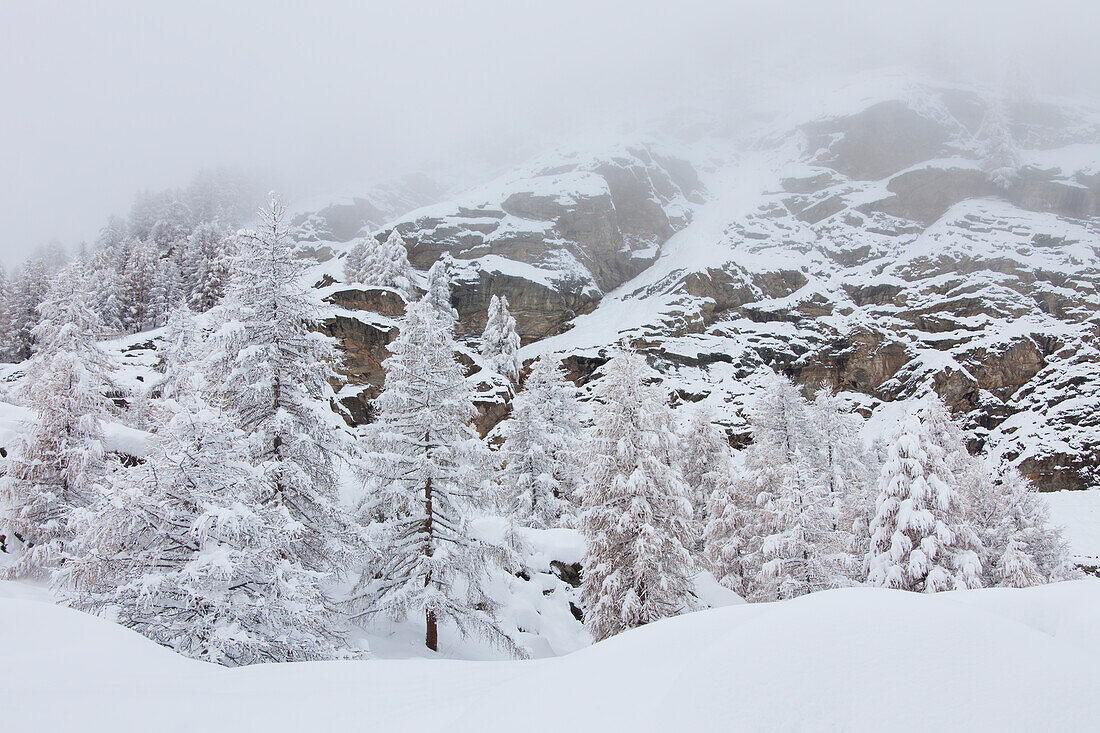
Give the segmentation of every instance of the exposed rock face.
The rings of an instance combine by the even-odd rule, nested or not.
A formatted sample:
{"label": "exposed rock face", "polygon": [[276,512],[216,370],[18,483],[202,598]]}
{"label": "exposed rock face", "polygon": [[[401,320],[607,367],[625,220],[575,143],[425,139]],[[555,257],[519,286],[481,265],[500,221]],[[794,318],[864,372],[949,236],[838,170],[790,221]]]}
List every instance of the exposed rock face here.
{"label": "exposed rock face", "polygon": [[[871,104],[862,110],[773,133],[717,166],[711,147],[694,159],[691,148],[674,158],[649,145],[625,148],[600,157],[560,159],[537,165],[439,205],[417,210],[384,226],[377,237],[395,227],[405,236],[413,265],[424,270],[446,252],[455,259],[453,303],[459,314],[458,333],[473,347],[492,294],[507,295],[529,358],[547,350],[559,354],[570,377],[583,386],[598,377],[609,346],[626,336],[644,352],[680,404],[706,399],[718,405],[736,443],[747,439],[742,407],[764,370],[783,370],[811,390],[819,384],[851,393],[866,414],[932,387],[965,419],[974,449],[1009,456],[1045,490],[1100,486],[1100,124],[1082,113],[1040,105],[1016,105],[1012,130],[1023,150],[1020,174],[1008,188],[997,188],[982,172],[975,138],[988,104],[976,93],[928,88]],[[333,285],[330,300],[340,309],[329,327],[346,344],[348,380],[365,387],[357,416],[382,380],[380,364],[402,308],[383,292],[358,291]],[[474,349],[467,349],[470,374],[479,383],[479,428],[485,433],[508,412],[509,391],[480,371]],[[722,198],[742,166],[759,165],[759,191]],[[1096,148],[1097,163],[1072,164],[1074,150]],[[793,140],[799,152],[782,159]]]}

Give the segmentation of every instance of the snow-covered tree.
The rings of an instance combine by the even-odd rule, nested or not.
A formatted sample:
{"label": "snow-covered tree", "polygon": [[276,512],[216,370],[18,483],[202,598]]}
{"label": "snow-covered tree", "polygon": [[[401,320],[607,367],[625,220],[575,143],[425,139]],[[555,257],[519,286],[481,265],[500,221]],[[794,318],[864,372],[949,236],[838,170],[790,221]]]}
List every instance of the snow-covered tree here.
{"label": "snow-covered tree", "polygon": [[747,596],[755,571],[753,565],[752,549],[758,536],[759,516],[755,501],[755,487],[739,472],[723,475],[717,474],[717,484],[707,499],[707,518],[703,530],[703,550],[707,565],[718,581],[724,586],[742,596]]}
{"label": "snow-covered tree", "polygon": [[373,274],[378,268],[378,263],[381,248],[374,236],[369,235],[358,240],[349,251],[344,264],[345,277],[348,283],[365,283],[372,279]]}
{"label": "snow-covered tree", "polygon": [[50,279],[53,274],[53,269],[43,257],[32,257],[23,264],[10,286],[7,332],[8,359],[13,362],[19,362],[30,358],[34,344],[33,331],[40,319],[38,307],[44,300],[50,287]]}
{"label": "snow-covered tree", "polygon": [[8,329],[10,322],[10,315],[12,295],[12,288],[6,270],[0,264],[0,330],[0,362],[12,361],[12,346]]}
{"label": "snow-covered tree", "polygon": [[107,469],[101,421],[110,415],[111,365],[96,343],[102,326],[97,315],[90,306],[88,288],[79,265],[73,264],[60,271],[39,309],[41,320],[32,331],[37,348],[28,366],[21,399],[36,412],[36,418],[28,433],[22,436],[9,462],[5,485],[7,524],[25,550],[17,563],[9,569],[11,575],[41,575],[62,560],[71,536],[67,524],[70,512],[93,501],[101,489]]}
{"label": "snow-covered tree", "polygon": [[689,550],[693,543],[692,509],[687,487],[676,463],[676,436],[665,392],[647,381],[652,375],[641,355],[624,346],[605,365],[605,374],[595,390],[601,403],[586,451],[587,467],[580,524],[587,544],[581,593],[586,626],[598,642],[625,630],[683,612],[693,606],[693,563]]}
{"label": "snow-covered tree", "polygon": [[504,466],[499,478],[501,493],[512,519],[520,525],[542,529],[560,526],[563,518],[573,512],[576,491],[581,484],[580,449],[580,426],[575,387],[567,380],[556,362],[544,354],[536,360],[520,391],[514,399],[512,417],[502,425],[501,436],[504,441],[499,453]]}
{"label": "snow-covered tree", "polygon": [[707,504],[709,497],[729,480],[733,470],[729,441],[724,431],[716,424],[712,407],[704,404],[693,409],[680,430],[679,466],[689,489],[695,521],[699,527],[700,538],[708,516]]}
{"label": "snow-covered tree", "polygon": [[457,322],[458,315],[451,303],[451,287],[452,271],[454,264],[452,258],[445,252],[432,266],[428,273],[425,297],[435,308],[442,318],[449,320],[453,324]]}
{"label": "snow-covered tree", "polygon": [[247,456],[267,487],[261,503],[284,508],[300,526],[294,545],[299,560],[310,570],[341,573],[354,561],[354,521],[339,502],[336,459],[347,450],[340,420],[328,406],[334,395],[330,383],[337,358],[334,341],[312,327],[322,319],[322,304],[305,279],[308,262],[300,257],[285,218],[285,207],[273,197],[270,206],[261,212],[259,229],[242,233],[233,265],[233,274],[225,304],[213,311],[214,330],[206,366],[215,405],[226,411],[247,437]]}
{"label": "snow-covered tree", "polygon": [[879,467],[874,456],[867,450],[860,434],[861,419],[827,388],[820,388],[810,408],[810,423],[817,459],[809,468],[816,493],[825,504],[833,526],[824,530],[823,538],[828,546],[822,550],[832,553],[839,560],[847,558],[848,576],[854,580],[863,580],[863,561],[866,551],[867,526],[873,516]]}
{"label": "snow-covered tree", "polygon": [[99,316],[105,332],[109,334],[119,333],[122,329],[122,305],[121,301],[122,281],[111,251],[103,248],[97,248],[84,260],[84,265],[87,281],[94,284],[91,295],[91,306]]}
{"label": "snow-covered tree", "polygon": [[379,255],[379,270],[377,284],[395,289],[404,296],[407,301],[411,301],[416,295],[415,276],[408,259],[407,249],[404,240],[399,232],[395,227],[391,232],[381,247]]}
{"label": "snow-covered tree", "polygon": [[1006,461],[996,463],[975,458],[968,490],[964,492],[970,512],[969,516],[980,536],[982,548],[983,581],[985,585],[1022,587],[1059,580],[1067,576],[1071,567],[1068,545],[1059,528],[1051,523],[1048,505],[1039,497],[1035,488],[1016,468]]}
{"label": "snow-covered tree", "polygon": [[1018,147],[1014,139],[1005,104],[1001,101],[990,105],[977,136],[981,146],[981,165],[988,181],[1001,189],[1007,189],[1019,178],[1020,158]]}
{"label": "snow-covered tree", "polygon": [[183,284],[183,294],[191,308],[198,312],[208,311],[220,302],[226,291],[230,277],[230,236],[214,223],[204,223],[196,227],[189,237],[180,260],[180,273]]}
{"label": "snow-covered tree", "polygon": [[869,550],[866,558],[867,580],[872,585],[923,592],[980,587],[982,574],[979,538],[967,519],[959,484],[965,475],[966,449],[959,430],[952,421],[945,405],[932,394],[918,411],[911,411],[903,418],[894,435],[880,476],[876,512],[869,525]]}
{"label": "snow-covered tree", "polygon": [[500,566],[501,552],[471,535],[470,520],[485,508],[491,497],[487,450],[470,424],[476,414],[470,390],[456,356],[451,321],[426,297],[409,306],[396,339],[387,347],[392,354],[382,363],[387,371],[383,391],[376,401],[379,417],[371,429],[367,488],[361,507],[362,519],[376,537],[381,557],[367,568],[356,594],[361,617],[380,615],[400,620],[419,615],[425,619],[427,648],[439,650],[439,625],[449,621],[464,635],[475,633],[521,656],[523,652],[504,634],[495,618],[495,606],[485,590],[492,570]]}
{"label": "snow-covered tree", "polygon": [[381,245],[373,236],[368,236],[360,240],[349,252],[345,265],[345,274],[348,282],[357,282],[368,286],[392,288],[400,293],[410,303],[416,296],[415,274],[408,260],[406,245],[398,230],[395,227]]}
{"label": "snow-covered tree", "polygon": [[845,583],[845,554],[837,545],[837,507],[825,493],[826,485],[816,479],[821,472],[820,448],[814,432],[810,409],[798,388],[786,377],[774,375],[766,381],[749,414],[754,442],[745,451],[742,468],[734,480],[733,495],[739,497],[752,496],[753,509],[745,512],[743,534],[737,541],[742,553],[742,570],[748,573],[746,590],[751,599],[770,600],[793,597]]}
{"label": "snow-covered tree", "polygon": [[154,327],[160,323],[167,310],[168,293],[161,266],[159,250],[153,241],[137,241],[130,246],[128,258],[121,276],[120,309],[122,327],[129,332],[138,332]]}
{"label": "snow-covered tree", "polygon": [[488,311],[486,325],[482,336],[480,350],[482,356],[487,360],[494,371],[503,376],[514,386],[519,384],[520,365],[519,352],[520,338],[516,330],[516,321],[509,311],[507,297],[492,295]]}
{"label": "snow-covered tree", "polygon": [[[74,551],[57,578],[74,605],[94,613],[110,608],[116,621],[189,657],[226,665],[326,659],[342,656],[343,640],[332,605],[323,589],[328,576],[303,567],[296,548],[306,527],[292,517],[288,505],[270,501],[270,484],[253,468],[244,435],[229,417],[205,402],[201,375],[196,364],[178,398],[164,401],[165,421],[151,437],[143,463],[115,473],[113,484],[92,506],[73,512]],[[170,360],[184,363],[188,356],[175,350],[189,340],[182,334],[173,334]],[[188,327],[177,315],[169,331]]]}

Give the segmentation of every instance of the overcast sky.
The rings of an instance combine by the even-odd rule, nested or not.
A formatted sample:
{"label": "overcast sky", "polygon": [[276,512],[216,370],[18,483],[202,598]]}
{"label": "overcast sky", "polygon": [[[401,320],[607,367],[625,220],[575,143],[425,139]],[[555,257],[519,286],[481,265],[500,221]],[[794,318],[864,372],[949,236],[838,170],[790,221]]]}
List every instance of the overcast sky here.
{"label": "overcast sky", "polygon": [[51,238],[69,245],[93,237],[109,213],[125,213],[136,190],[182,185],[202,167],[229,166],[254,170],[295,197],[314,196],[378,180],[434,161],[500,163],[537,148],[564,143],[597,127],[634,123],[718,92],[730,95],[762,80],[794,80],[824,69],[850,71],[887,65],[918,64],[942,74],[983,77],[1023,67],[1042,92],[1093,94],[1098,86],[1100,3],[1094,0],[1027,2],[685,2],[598,2],[478,2],[243,2],[217,1],[143,2],[0,0],[0,258],[8,267]]}

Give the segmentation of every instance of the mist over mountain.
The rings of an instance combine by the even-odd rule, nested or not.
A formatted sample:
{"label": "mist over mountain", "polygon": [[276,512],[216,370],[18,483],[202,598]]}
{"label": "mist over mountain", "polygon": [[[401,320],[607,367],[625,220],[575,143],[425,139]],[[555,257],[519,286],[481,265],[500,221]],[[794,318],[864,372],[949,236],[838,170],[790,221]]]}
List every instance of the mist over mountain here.
{"label": "mist over mountain", "polygon": [[[1097,715],[1089,686],[1100,570],[1100,93],[1096,36],[1100,7],[1089,3],[697,3],[228,4],[202,1],[181,5],[9,3],[0,8],[0,88],[10,100],[0,124],[0,657],[8,661],[0,705],[14,720],[143,729],[219,726],[490,730],[691,726],[711,729],[927,730],[1088,730]],[[182,707],[217,688],[218,721]]]}

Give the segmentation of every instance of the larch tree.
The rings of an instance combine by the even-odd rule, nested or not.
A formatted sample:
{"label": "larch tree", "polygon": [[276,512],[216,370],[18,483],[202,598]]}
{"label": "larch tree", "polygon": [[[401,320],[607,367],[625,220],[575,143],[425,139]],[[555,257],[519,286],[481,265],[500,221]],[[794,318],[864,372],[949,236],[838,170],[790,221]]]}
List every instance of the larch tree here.
{"label": "larch tree", "polygon": [[109,607],[118,622],[189,657],[226,665],[328,659],[343,655],[343,635],[323,589],[328,575],[304,567],[296,549],[306,526],[293,518],[287,505],[269,501],[270,485],[252,463],[245,436],[228,415],[209,404],[200,364],[192,361],[192,343],[198,338],[192,318],[176,310],[169,325],[167,357],[179,381],[171,397],[162,399],[161,422],[151,437],[142,463],[115,473],[110,492],[102,493],[93,505],[73,512],[75,551],[59,572],[59,580],[72,604],[94,613]]}
{"label": "larch tree", "polygon": [[358,240],[349,251],[344,264],[345,278],[348,283],[361,283],[368,284],[379,267],[380,246],[374,236],[369,235]]}
{"label": "larch tree", "polygon": [[195,228],[183,249],[180,265],[184,294],[190,307],[197,312],[205,312],[217,305],[224,296],[230,280],[231,264],[230,236],[216,224],[204,223]]}
{"label": "larch tree", "polygon": [[867,582],[872,585],[921,592],[932,592],[980,586],[982,573],[978,535],[968,521],[960,485],[965,467],[962,457],[966,452],[960,433],[952,421],[945,405],[934,395],[928,398],[918,411],[911,411],[903,418],[894,435],[878,481],[879,491],[874,514],[869,526],[869,548],[866,558]]}
{"label": "larch tree", "polygon": [[286,208],[273,196],[270,205],[261,211],[258,229],[241,233],[226,301],[212,312],[216,324],[206,365],[215,406],[225,410],[247,437],[249,461],[268,487],[260,502],[285,509],[301,527],[294,544],[298,558],[307,569],[339,575],[357,561],[357,533],[353,518],[340,502],[336,463],[350,451],[342,424],[329,406],[334,397],[330,383],[338,357],[334,340],[313,328],[322,319],[322,303],[306,280],[307,260],[301,257],[286,221]]}
{"label": "larch tree", "polygon": [[967,497],[970,510],[969,516],[981,539],[983,576],[983,585],[1022,587],[1060,580],[1070,575],[1072,566],[1068,545],[1059,528],[1051,522],[1048,505],[1039,497],[1034,485],[1007,461],[997,462],[975,459]]}
{"label": "larch tree", "polygon": [[747,591],[755,600],[774,600],[794,597],[843,583],[842,562],[831,543],[837,521],[831,503],[823,496],[823,487],[814,480],[814,472],[820,464],[819,447],[814,439],[809,407],[798,388],[786,376],[772,375],[750,412],[753,441],[745,453],[742,469],[735,481],[746,485],[735,488],[736,493],[754,495],[755,511],[745,529],[746,567],[751,573]]}
{"label": "larch tree", "polygon": [[128,258],[121,276],[121,320],[123,328],[129,332],[139,332],[156,326],[167,309],[167,291],[162,272],[158,247],[154,242],[147,240],[133,243],[130,248]]}
{"label": "larch tree", "polygon": [[694,604],[693,581],[694,566],[689,550],[693,542],[692,510],[689,492],[675,460],[677,441],[665,392],[659,387],[646,382],[653,375],[642,357],[624,345],[606,364],[595,395],[604,405],[597,415],[586,450],[587,468],[580,523],[587,546],[581,592],[586,626],[597,642],[629,629],[689,610]]}
{"label": "larch tree", "polygon": [[1012,132],[1009,116],[1004,101],[999,101],[992,104],[987,111],[978,134],[981,150],[981,165],[988,181],[1000,189],[1008,189],[1020,176],[1020,154]]}
{"label": "larch tree", "polygon": [[519,384],[520,364],[519,354],[520,338],[516,330],[516,321],[509,311],[507,297],[493,295],[489,305],[486,324],[481,340],[480,352],[495,372],[506,378],[513,387]]}
{"label": "larch tree", "polygon": [[698,527],[697,535],[701,541],[708,514],[707,504],[711,495],[728,481],[733,469],[729,441],[723,429],[715,423],[714,410],[706,404],[693,409],[679,431],[680,438],[679,465],[689,489],[695,521]]}
{"label": "larch tree", "polygon": [[523,526],[543,529],[561,526],[563,519],[573,514],[577,490],[581,483],[580,453],[581,431],[575,387],[567,380],[556,362],[544,354],[535,361],[522,389],[514,399],[512,416],[501,427],[502,445],[499,452],[503,465],[499,480],[503,502],[514,521]]}
{"label": "larch tree", "polygon": [[416,276],[408,260],[406,245],[399,231],[395,228],[390,233],[385,241],[380,244],[372,235],[362,239],[350,250],[345,263],[345,275],[348,282],[357,282],[372,287],[384,287],[393,289],[400,293],[407,302],[411,302],[416,296]]}
{"label": "larch tree", "polygon": [[433,305],[440,317],[449,321],[453,325],[458,321],[458,315],[451,302],[451,292],[452,272],[454,264],[449,254],[444,253],[432,266],[429,270],[427,278],[426,290],[424,298]]}
{"label": "larch tree", "polygon": [[377,284],[394,289],[404,297],[406,301],[411,302],[416,296],[415,274],[409,262],[406,245],[399,231],[395,227],[381,246],[379,254],[379,271]]}
{"label": "larch tree", "polygon": [[62,269],[38,309],[42,319],[32,331],[37,348],[28,366],[21,394],[23,402],[35,410],[36,418],[28,433],[23,436],[10,459],[5,484],[7,525],[23,546],[22,556],[9,570],[11,576],[41,576],[56,566],[66,554],[71,536],[68,521],[72,510],[90,504],[101,490],[108,470],[102,422],[113,409],[107,394],[113,389],[110,377],[112,366],[96,342],[102,328],[98,316],[90,305],[88,287],[77,264]]}
{"label": "larch tree", "polygon": [[50,264],[42,257],[32,257],[23,263],[18,273],[11,283],[8,313],[7,336],[9,352],[8,357],[12,362],[20,362],[30,358],[35,341],[34,330],[40,320],[39,306],[45,299],[50,287],[50,278],[55,273]]}
{"label": "larch tree", "polygon": [[873,513],[878,467],[875,459],[865,446],[861,434],[861,418],[828,389],[822,387],[816,394],[809,413],[812,438],[815,444],[817,460],[809,467],[816,494],[825,504],[831,525],[822,529],[823,546],[820,550],[829,554],[838,564],[846,566],[846,574],[852,581],[861,581],[863,577],[863,559],[866,553],[867,526]]}
{"label": "larch tree", "polygon": [[425,619],[425,643],[428,649],[439,650],[439,625],[449,622],[463,635],[476,634],[518,655],[526,654],[501,629],[495,617],[495,606],[486,589],[491,573],[504,560],[500,550],[471,535],[470,520],[483,511],[491,499],[488,450],[470,425],[476,414],[470,389],[457,359],[451,320],[426,296],[408,307],[397,338],[387,347],[392,354],[382,363],[386,370],[384,389],[375,402],[379,417],[371,429],[365,494],[361,506],[362,520],[374,536],[380,557],[368,566],[356,591],[359,618],[382,616],[400,620],[419,615]]}

